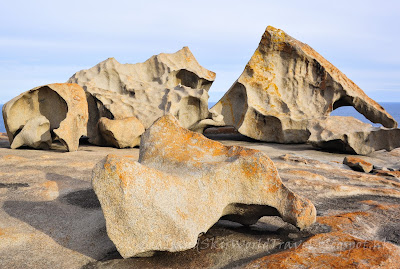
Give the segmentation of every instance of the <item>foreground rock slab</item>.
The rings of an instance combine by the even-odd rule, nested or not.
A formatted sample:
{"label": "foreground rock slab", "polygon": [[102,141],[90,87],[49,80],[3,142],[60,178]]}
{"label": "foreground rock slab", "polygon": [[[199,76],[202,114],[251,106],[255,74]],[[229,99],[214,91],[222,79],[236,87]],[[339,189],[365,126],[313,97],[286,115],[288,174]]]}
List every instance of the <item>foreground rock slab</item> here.
{"label": "foreground rock slab", "polygon": [[264,154],[259,151],[236,146],[228,147],[218,142],[210,140],[199,134],[181,127],[176,118],[169,115],[159,119],[142,135],[139,162],[111,155],[96,165],[93,171],[92,186],[101,204],[107,224],[107,233],[123,257],[143,256],[152,255],[154,251],[168,251],[173,252],[186,250],[196,246],[199,234],[207,232],[221,217],[247,225],[255,224],[261,216],[280,216],[286,221],[302,229],[314,224],[316,217],[315,206],[308,200],[297,195],[284,186],[272,161]]}
{"label": "foreground rock slab", "polygon": [[384,149],[390,151],[396,148],[400,147],[400,129],[396,128],[391,129],[374,127],[370,124],[364,123],[352,117],[332,116],[316,119],[309,122],[308,129],[311,134],[309,138],[309,142],[316,147],[325,149],[345,152],[353,154],[367,155],[375,151]]}
{"label": "foreground rock slab", "polygon": [[[206,69],[199,64],[188,47],[184,48],[175,53],[168,54],[164,53],[154,56],[142,63],[132,64],[121,64],[112,57],[87,70],[82,70],[73,75],[68,82],[76,83],[82,86],[88,95],[89,111],[90,117],[88,127],[88,135],[91,143],[102,145],[102,141],[99,137],[97,126],[98,120],[102,117],[118,120],[131,117],[137,117],[147,129],[155,120],[168,113],[175,115],[184,127],[192,130],[201,132],[205,126],[214,124],[213,116],[208,109],[208,91],[215,78],[215,73]],[[215,114],[216,121],[221,119]]]}
{"label": "foreground rock slab", "polygon": [[333,233],[321,234],[312,237],[297,247],[287,251],[272,255],[253,261],[245,267],[246,269],[257,268],[351,268],[397,268],[400,262],[400,248],[390,243],[360,239],[344,233],[338,232],[331,232]]}
{"label": "foreground rock slab", "polygon": [[224,116],[223,124],[234,126],[242,134],[257,140],[284,143],[299,143],[306,142],[310,134],[307,129],[308,121],[328,115],[335,109],[342,106],[352,106],[372,122],[379,123],[388,128],[397,127],[397,122],[380,105],[370,98],[353,82],[340,71],[310,47],[288,35],[283,31],[269,26],[263,35],[258,47],[239,78],[222,98],[210,111]]}
{"label": "foreground rock slab", "polygon": [[[27,129],[24,131],[24,127],[30,121],[36,118],[44,116],[50,123],[50,133],[66,147],[68,151],[77,151],[79,144],[79,140],[81,136],[86,135],[86,127],[88,120],[88,106],[84,90],[78,84],[64,83],[55,83],[34,88],[12,99],[3,106],[3,117],[9,140],[11,145],[19,132],[27,132]],[[46,136],[42,142],[47,143],[49,138]],[[38,131],[34,128],[30,128],[32,133]],[[17,146],[14,142],[14,148]],[[17,145],[20,146],[20,141]]]}

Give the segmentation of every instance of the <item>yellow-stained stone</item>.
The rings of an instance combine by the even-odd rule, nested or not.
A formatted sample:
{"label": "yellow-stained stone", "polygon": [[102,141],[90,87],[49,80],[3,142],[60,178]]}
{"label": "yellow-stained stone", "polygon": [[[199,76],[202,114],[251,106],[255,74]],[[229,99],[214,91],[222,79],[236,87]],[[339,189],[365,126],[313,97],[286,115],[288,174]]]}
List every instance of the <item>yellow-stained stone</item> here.
{"label": "yellow-stained stone", "polygon": [[142,135],[139,162],[110,154],[93,169],[92,184],[103,210],[106,221],[108,235],[124,258],[130,257],[151,255],[153,251],[180,251],[192,248],[196,245],[199,234],[204,233],[222,217],[247,225],[256,223],[260,217],[267,215],[278,216],[300,228],[308,227],[316,221],[316,211],[314,205],[308,200],[297,195],[284,186],[272,161],[264,154],[259,151],[238,146],[225,146],[220,143],[206,138],[202,135],[183,128],[174,116],[168,115],[159,119]]}

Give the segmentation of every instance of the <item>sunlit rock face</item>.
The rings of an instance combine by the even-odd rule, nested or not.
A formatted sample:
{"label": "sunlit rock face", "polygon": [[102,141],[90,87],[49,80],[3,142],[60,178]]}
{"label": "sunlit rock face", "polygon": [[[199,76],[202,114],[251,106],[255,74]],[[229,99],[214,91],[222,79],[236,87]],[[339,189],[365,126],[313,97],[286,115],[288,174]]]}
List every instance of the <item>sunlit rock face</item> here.
{"label": "sunlit rock face", "polygon": [[[79,139],[86,134],[86,128],[88,120],[88,105],[84,91],[79,85],[71,83],[55,83],[37,87],[23,93],[6,103],[3,107],[3,117],[10,144],[14,148],[24,145],[30,146],[36,148],[42,148],[46,145],[51,146],[51,137],[49,137],[48,131],[52,133],[53,138],[57,139],[65,146],[68,151],[77,151],[79,144]],[[21,132],[25,133],[23,138],[17,135]],[[44,121],[42,117],[48,119],[49,125]],[[32,136],[28,135],[28,127]],[[38,137],[40,132],[42,137]],[[14,139],[19,140],[14,143]]]}
{"label": "sunlit rock face", "polygon": [[97,126],[99,118],[104,117],[118,120],[131,117],[135,117],[141,121],[145,128],[149,128],[155,120],[168,113],[174,115],[184,127],[194,131],[201,132],[207,124],[215,125],[212,114],[208,111],[208,92],[215,78],[215,73],[206,69],[199,64],[187,46],[175,53],[168,54],[164,53],[153,56],[143,63],[131,64],[121,64],[112,57],[87,70],[82,70],[76,73],[68,81],[82,86],[88,95],[89,112],[88,135],[91,143],[103,145]]}
{"label": "sunlit rock face", "polygon": [[93,172],[92,184],[103,210],[107,226],[107,233],[123,257],[151,255],[155,251],[182,251],[192,248],[196,245],[199,234],[207,232],[221,217],[247,225],[254,224],[263,216],[280,216],[284,220],[302,229],[314,224],[316,217],[315,206],[307,199],[303,198],[289,190],[282,182],[272,161],[264,154],[259,151],[237,146],[227,146],[181,127],[177,119],[169,115],[161,118],[152,125],[142,136],[139,158],[138,162],[114,155],[110,155],[96,165]]}
{"label": "sunlit rock face", "polygon": [[223,124],[235,126],[241,134],[255,139],[264,141],[286,143],[297,143],[306,142],[310,134],[307,127],[309,120],[329,115],[331,111],[341,106],[352,106],[371,121],[390,128],[397,127],[397,122],[377,103],[366,95],[359,87],[328,61],[310,47],[288,35],[281,30],[269,26],[263,35],[258,47],[238,79],[218,103],[211,109],[214,113],[224,115]]}

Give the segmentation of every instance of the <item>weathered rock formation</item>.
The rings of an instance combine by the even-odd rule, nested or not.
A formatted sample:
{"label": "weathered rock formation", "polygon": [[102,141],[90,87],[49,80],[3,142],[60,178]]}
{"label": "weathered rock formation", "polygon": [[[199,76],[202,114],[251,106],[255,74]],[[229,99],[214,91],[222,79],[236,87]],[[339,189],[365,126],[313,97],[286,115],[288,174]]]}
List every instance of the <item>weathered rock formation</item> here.
{"label": "weathered rock formation", "polygon": [[134,147],[140,145],[140,137],[145,131],[143,124],[135,117],[131,117],[119,120],[113,120],[103,117],[98,121],[98,126],[101,136],[105,141],[101,144],[111,145],[120,148]]}
{"label": "weathered rock formation", "polygon": [[215,113],[224,115],[223,121],[225,125],[232,125],[242,134],[258,140],[283,143],[297,143],[306,142],[310,134],[306,128],[309,120],[329,115],[332,110],[342,106],[352,106],[372,122],[379,123],[386,127],[397,127],[397,122],[380,105],[370,98],[354,83],[335,67],[310,47],[293,38],[282,31],[269,26],[263,35],[260,44],[238,79],[218,103],[210,110]]}
{"label": "weathered rock formation", "polygon": [[139,162],[111,155],[96,165],[93,171],[92,184],[103,210],[106,221],[108,235],[123,257],[151,255],[153,251],[180,251],[192,248],[196,245],[199,234],[205,232],[222,217],[247,225],[256,223],[259,218],[266,215],[279,216],[284,220],[300,228],[308,227],[315,221],[316,213],[314,206],[309,200],[300,197],[284,186],[272,161],[265,155],[259,151],[236,146],[225,146],[221,143],[210,140],[201,135],[181,127],[178,121],[173,116],[169,115],[159,119],[142,135]]}
{"label": "weathered rock formation", "polygon": [[52,141],[50,130],[50,122],[46,117],[42,116],[37,116],[37,117],[29,119],[26,123],[22,129],[15,137],[10,147],[14,149],[18,148],[22,146],[28,146],[32,148],[39,149],[50,149]]}
{"label": "weathered rock formation", "polygon": [[369,154],[377,150],[385,149],[389,151],[400,146],[400,129],[396,128],[391,129],[374,127],[370,124],[364,123],[352,117],[332,116],[316,119],[309,122],[308,129],[311,134],[309,138],[309,141],[313,146],[325,149],[365,155]]}
{"label": "weathered rock formation", "polygon": [[367,173],[371,172],[373,169],[373,164],[370,163],[360,158],[352,156],[346,156],[343,161],[343,165],[344,164],[348,166],[353,170]]}
{"label": "weathered rock formation", "polygon": [[[50,122],[50,130],[53,137],[61,142],[66,147],[68,151],[74,151],[78,149],[80,136],[86,135],[86,127],[88,119],[88,105],[86,99],[84,90],[79,85],[68,83],[61,84],[57,83],[37,87],[19,95],[8,102],[3,107],[3,117],[9,140],[11,145],[18,134],[23,131],[25,125],[31,120],[38,117],[43,116]],[[45,136],[42,141],[47,141]],[[37,132],[35,129],[31,131]]]}
{"label": "weathered rock formation", "polygon": [[76,83],[82,86],[88,95],[89,111],[90,116],[88,126],[89,141],[95,144],[101,144],[97,127],[98,120],[102,117],[113,119],[122,119],[134,116],[142,122],[145,128],[149,128],[155,120],[168,113],[173,114],[185,128],[201,132],[205,126],[214,124],[213,116],[216,120],[222,120],[221,116],[211,114],[208,109],[208,91],[215,78],[215,74],[199,65],[199,64],[187,46],[172,55],[163,53],[152,57],[143,63],[131,64],[121,64],[113,58],[109,58],[90,69],[79,71],[70,78],[69,82]]}

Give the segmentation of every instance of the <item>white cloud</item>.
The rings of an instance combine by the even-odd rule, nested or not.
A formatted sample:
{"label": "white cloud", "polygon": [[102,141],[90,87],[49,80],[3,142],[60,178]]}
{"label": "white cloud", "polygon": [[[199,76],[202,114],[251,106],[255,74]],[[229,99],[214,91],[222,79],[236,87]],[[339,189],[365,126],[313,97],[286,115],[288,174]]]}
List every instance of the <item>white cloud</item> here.
{"label": "white cloud", "polygon": [[[395,88],[399,84],[400,54],[397,47],[400,42],[400,37],[397,25],[400,25],[400,4],[396,1],[387,1],[379,3],[372,1],[337,1],[333,2],[311,1],[285,1],[285,2],[258,0],[240,1],[234,0],[206,1],[124,1],[86,0],[52,1],[39,0],[35,1],[10,1],[3,3],[0,18],[0,70],[8,69],[4,74],[0,74],[0,102],[21,89],[26,89],[35,83],[50,81],[63,81],[83,66],[87,68],[109,57],[114,57],[122,63],[132,63],[144,61],[152,55],[162,52],[175,52],[187,44],[201,65],[217,73],[217,79],[210,91],[211,100],[217,99],[238,77],[257,46],[265,27],[269,25],[281,28],[294,37],[310,45],[345,73],[366,91],[373,90],[378,86]],[[362,74],[367,69],[368,75]]]}

